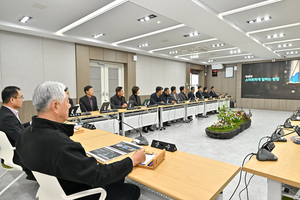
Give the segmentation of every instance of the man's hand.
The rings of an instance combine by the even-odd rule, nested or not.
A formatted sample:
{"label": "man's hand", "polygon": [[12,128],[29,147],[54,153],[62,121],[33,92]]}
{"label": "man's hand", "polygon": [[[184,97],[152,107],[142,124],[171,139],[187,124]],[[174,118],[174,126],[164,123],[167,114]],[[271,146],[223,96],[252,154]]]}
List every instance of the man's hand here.
{"label": "man's hand", "polygon": [[161,103],[164,103],[164,101],[161,101]]}
{"label": "man's hand", "polygon": [[127,108],[127,104],[125,102],[122,106],[122,108]]}
{"label": "man's hand", "polygon": [[139,164],[140,163],[144,162],[146,159],[145,153],[145,149],[140,149],[142,150],[137,151],[133,154],[131,158],[132,158],[133,164],[133,166],[135,166]]}
{"label": "man's hand", "polygon": [[199,98],[197,98],[197,101],[199,101]]}
{"label": "man's hand", "polygon": [[176,101],[172,101],[172,103],[176,103]]}

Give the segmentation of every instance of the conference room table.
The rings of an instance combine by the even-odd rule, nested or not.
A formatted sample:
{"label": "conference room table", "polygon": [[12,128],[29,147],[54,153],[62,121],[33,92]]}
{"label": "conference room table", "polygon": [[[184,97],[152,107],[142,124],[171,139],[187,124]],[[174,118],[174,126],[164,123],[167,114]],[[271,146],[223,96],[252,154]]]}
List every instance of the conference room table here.
{"label": "conference room table", "polygon": [[[246,163],[242,169],[243,171],[263,177],[267,178],[268,188],[267,200],[281,200],[283,196],[287,196],[292,197],[295,195],[287,194],[282,192],[282,185],[287,184],[295,187],[300,188],[300,145],[295,144],[291,139],[291,136],[297,135],[295,132],[290,135],[286,136],[287,142],[274,142],[275,146],[272,152],[278,159],[277,161],[258,161],[255,155]],[[284,133],[286,134],[294,130],[292,129],[284,129]],[[292,121],[292,125],[298,125],[300,121]]]}
{"label": "conference room table", "polygon": [[[222,200],[222,191],[234,177],[238,174],[240,167],[222,162],[194,155],[180,151],[175,152],[166,152],[166,157],[154,170],[138,167],[134,167],[131,173],[129,173],[126,179],[127,181],[137,185],[141,188],[141,195],[150,199],[165,199],[204,200]],[[86,151],[90,151],[96,149],[106,146],[112,145],[122,141],[127,141],[131,143],[132,139],[105,131],[99,130],[89,130],[81,128],[83,131],[74,134],[71,139],[82,144]],[[158,153],[162,150],[148,146],[143,147],[148,151]],[[106,163],[115,162],[133,154],[132,153],[112,160]]]}

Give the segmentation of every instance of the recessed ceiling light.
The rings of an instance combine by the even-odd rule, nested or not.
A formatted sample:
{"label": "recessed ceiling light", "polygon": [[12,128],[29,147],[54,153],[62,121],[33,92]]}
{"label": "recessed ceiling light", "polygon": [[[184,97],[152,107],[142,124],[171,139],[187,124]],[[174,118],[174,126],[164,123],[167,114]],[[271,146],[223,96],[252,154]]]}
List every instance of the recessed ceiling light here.
{"label": "recessed ceiling light", "polygon": [[272,18],[269,16],[265,16],[267,17],[264,17],[265,22],[266,21]]}
{"label": "recessed ceiling light", "polygon": [[271,17],[270,16],[266,16],[264,17],[260,17],[256,19],[247,21],[247,23],[251,24],[255,22],[260,23],[258,22],[267,21],[271,19]]}
{"label": "recessed ceiling light", "polygon": [[179,52],[177,51],[170,51],[169,54],[177,54]]}
{"label": "recessed ceiling light", "polygon": [[249,55],[244,57],[246,59],[254,58],[254,56],[253,55]]}
{"label": "recessed ceiling light", "polygon": [[147,43],[143,44],[137,46],[141,48],[142,47],[146,47],[150,45]]}
{"label": "recessed ceiling light", "polygon": [[208,60],[209,63],[213,62],[215,60]]}
{"label": "recessed ceiling light", "polygon": [[151,15],[138,19],[138,21],[142,22],[149,21],[149,20],[154,18],[158,16],[152,14]]}
{"label": "recessed ceiling light", "polygon": [[98,38],[105,35],[106,34],[100,33],[93,35],[93,38]]}
{"label": "recessed ceiling light", "polygon": [[22,17],[19,21],[22,23],[27,23],[31,18],[32,20],[32,17],[26,16]]}
{"label": "recessed ceiling light", "polygon": [[280,34],[269,35],[265,38],[269,39],[274,38],[283,37],[286,35],[282,33]]}
{"label": "recessed ceiling light", "polygon": [[191,37],[199,35],[201,33],[196,32],[192,33],[194,32],[188,34],[182,35],[185,37]]}
{"label": "recessed ceiling light", "polygon": [[219,44],[215,44],[211,45],[213,47],[225,46],[225,44],[223,43]]}
{"label": "recessed ceiling light", "polygon": [[157,24],[160,24],[161,22],[162,21],[157,21]]}
{"label": "recessed ceiling light", "polygon": [[192,59],[194,59],[200,57],[196,54],[189,57]]}
{"label": "recessed ceiling light", "polygon": [[241,53],[241,50],[239,49],[235,50],[231,50],[230,53],[231,54]]}

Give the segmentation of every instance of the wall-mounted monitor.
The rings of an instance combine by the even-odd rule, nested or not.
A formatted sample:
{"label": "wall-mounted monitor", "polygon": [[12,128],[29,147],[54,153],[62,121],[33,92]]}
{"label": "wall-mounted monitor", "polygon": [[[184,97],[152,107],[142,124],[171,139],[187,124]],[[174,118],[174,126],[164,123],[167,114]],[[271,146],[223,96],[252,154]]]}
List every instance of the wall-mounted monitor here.
{"label": "wall-mounted monitor", "polygon": [[264,63],[242,64],[242,75],[241,79],[242,81],[242,85],[241,98],[252,98],[275,99],[291,99],[300,100],[300,78],[299,74],[300,70],[300,60],[293,60],[295,61],[290,61],[268,62]]}

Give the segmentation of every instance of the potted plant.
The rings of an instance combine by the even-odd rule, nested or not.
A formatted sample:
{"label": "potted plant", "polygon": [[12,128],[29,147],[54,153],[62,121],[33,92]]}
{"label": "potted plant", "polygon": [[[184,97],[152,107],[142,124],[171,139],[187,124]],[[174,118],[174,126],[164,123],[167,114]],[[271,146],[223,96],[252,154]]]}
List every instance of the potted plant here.
{"label": "potted plant", "polygon": [[219,110],[218,118],[218,122],[215,123],[209,127],[205,128],[206,133],[209,137],[221,139],[228,139],[233,137],[251,126],[251,120],[250,118],[252,115],[250,111],[247,115],[243,109],[234,111],[229,108],[225,105],[223,105]]}

